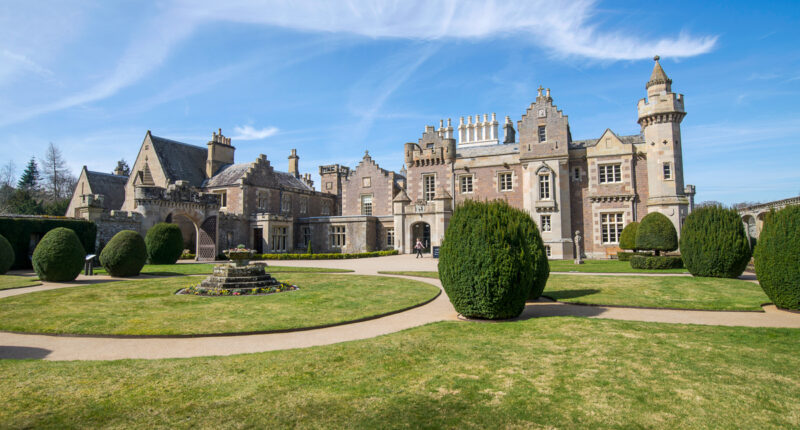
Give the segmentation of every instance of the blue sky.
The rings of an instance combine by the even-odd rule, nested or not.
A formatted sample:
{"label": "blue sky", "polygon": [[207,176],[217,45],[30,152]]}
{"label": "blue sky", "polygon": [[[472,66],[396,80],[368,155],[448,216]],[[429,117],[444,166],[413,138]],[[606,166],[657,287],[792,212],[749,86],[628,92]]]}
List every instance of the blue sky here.
{"label": "blue sky", "polygon": [[641,1],[618,2],[384,1],[262,1],[5,1],[0,4],[0,129],[3,160],[14,159],[19,172],[32,155],[41,156],[50,141],[60,147],[75,173],[85,164],[92,170],[111,171],[120,157],[132,162],[148,128],[153,134],[203,146],[218,127],[233,140],[238,162],[251,161],[264,152],[276,167],[285,171],[290,148],[298,148],[301,171],[315,173],[319,164],[338,163],[355,166],[367,149],[384,169],[401,169],[403,143],[418,139],[426,124],[436,125],[440,119],[495,112],[501,120],[507,114],[516,122],[535,98],[538,85],[551,88],[554,102],[569,116],[573,139],[596,138],[608,127],[620,134],[637,134],[636,107],[652,69],[652,56],[658,54],[676,92],[685,94],[688,114],[683,123],[685,182],[697,185],[697,201],[766,201],[800,194],[800,108],[796,101],[800,95],[800,5],[796,2],[708,2],[674,1],[657,7]]}

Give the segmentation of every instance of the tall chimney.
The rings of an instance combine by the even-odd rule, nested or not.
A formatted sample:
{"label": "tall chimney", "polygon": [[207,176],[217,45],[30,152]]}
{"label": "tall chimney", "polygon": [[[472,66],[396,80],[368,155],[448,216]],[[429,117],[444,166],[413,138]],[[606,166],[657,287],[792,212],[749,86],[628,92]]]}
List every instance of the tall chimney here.
{"label": "tall chimney", "polygon": [[289,162],[289,173],[295,177],[299,177],[299,156],[297,156],[296,149],[292,149],[289,158],[288,156]]}
{"label": "tall chimney", "polygon": [[235,149],[231,144],[231,139],[224,136],[219,128],[219,133],[212,133],[212,140],[207,143],[208,148],[207,152],[206,171],[206,177],[210,178],[216,174],[221,167],[229,164],[233,164],[234,160],[234,153]]}

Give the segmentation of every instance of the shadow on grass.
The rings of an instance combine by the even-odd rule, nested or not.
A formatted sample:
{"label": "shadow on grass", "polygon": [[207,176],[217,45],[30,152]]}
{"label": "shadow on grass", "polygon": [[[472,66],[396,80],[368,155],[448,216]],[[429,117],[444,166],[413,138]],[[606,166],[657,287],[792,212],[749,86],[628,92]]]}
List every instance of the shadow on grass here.
{"label": "shadow on grass", "polygon": [[604,313],[605,309],[594,306],[585,306],[562,303],[551,302],[546,299],[539,299],[538,301],[532,302],[528,302],[523,312],[516,320],[525,320],[535,318],[564,316],[587,317],[592,317],[600,315]]}
{"label": "shadow on grass", "polygon": [[31,347],[10,346],[0,345],[0,359],[43,359],[49,355],[52,351],[47,349]]}
{"label": "shadow on grass", "polygon": [[544,293],[547,297],[550,297],[556,300],[566,299],[570,299],[600,293],[601,291],[597,289],[577,289],[573,290],[548,291]]}

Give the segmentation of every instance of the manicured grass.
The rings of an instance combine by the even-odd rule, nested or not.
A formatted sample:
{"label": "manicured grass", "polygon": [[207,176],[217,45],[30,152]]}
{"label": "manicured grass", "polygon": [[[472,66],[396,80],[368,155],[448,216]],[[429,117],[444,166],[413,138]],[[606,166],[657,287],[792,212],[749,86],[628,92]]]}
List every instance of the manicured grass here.
{"label": "manicured grass", "polygon": [[688,277],[604,276],[551,274],[543,295],[562,301],[576,303],[667,308],[722,310],[761,310],[761,304],[770,302],[758,284],[735,279]]}
{"label": "manicured grass", "polygon": [[39,292],[0,299],[0,330],[46,333],[164,335],[177,334],[207,334],[288,329],[324,325],[373,316],[413,306],[435,297],[439,290],[430,284],[386,277],[295,273],[278,276],[279,280],[300,286],[300,290],[263,296],[211,297],[172,294],[179,289],[200,281],[203,277],[179,277],[113,282]]}
{"label": "manicured grass", "polygon": [[427,278],[439,279],[438,272],[434,271],[378,271],[379,274],[399,275],[404,276],[411,276]]}
{"label": "manicured grass", "polygon": [[41,283],[36,276],[32,276],[0,275],[0,276],[0,290],[40,285]]}
{"label": "manicured grass", "polygon": [[22,428],[482,428],[797,428],[800,424],[800,330],[661,324],[561,317],[493,324],[458,322],[437,323],[373,339],[312,348],[225,357],[166,360],[127,360],[104,362],[57,362],[0,360],[0,394],[5,401],[0,413],[0,428]]}
{"label": "manicured grass", "polygon": [[687,269],[646,270],[631,268],[630,263],[626,261],[612,260],[584,260],[584,264],[576,265],[573,260],[550,260],[549,263],[551,272],[568,272],[572,271],[577,272],[602,273],[688,273]]}
{"label": "manicured grass", "polygon": [[[140,273],[144,274],[163,276],[189,275],[198,274],[211,274],[215,264],[198,263],[198,264],[148,265],[145,265]],[[342,273],[351,272],[353,270],[329,268],[305,267],[275,266],[268,264],[267,273],[293,273],[297,272],[306,273]],[[102,267],[96,268],[93,273],[103,275],[108,273]]]}

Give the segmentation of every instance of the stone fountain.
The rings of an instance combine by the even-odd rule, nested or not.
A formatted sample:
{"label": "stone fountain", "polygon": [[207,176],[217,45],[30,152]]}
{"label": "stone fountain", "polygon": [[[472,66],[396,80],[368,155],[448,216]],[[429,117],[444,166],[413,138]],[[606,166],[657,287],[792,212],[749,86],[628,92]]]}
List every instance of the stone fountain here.
{"label": "stone fountain", "polygon": [[297,289],[290,286],[284,286],[266,272],[266,263],[250,264],[250,259],[254,256],[254,251],[245,249],[236,249],[223,252],[229,258],[230,263],[219,264],[214,267],[212,274],[193,289],[201,295],[239,295],[268,294],[272,292],[279,292],[283,289]]}

